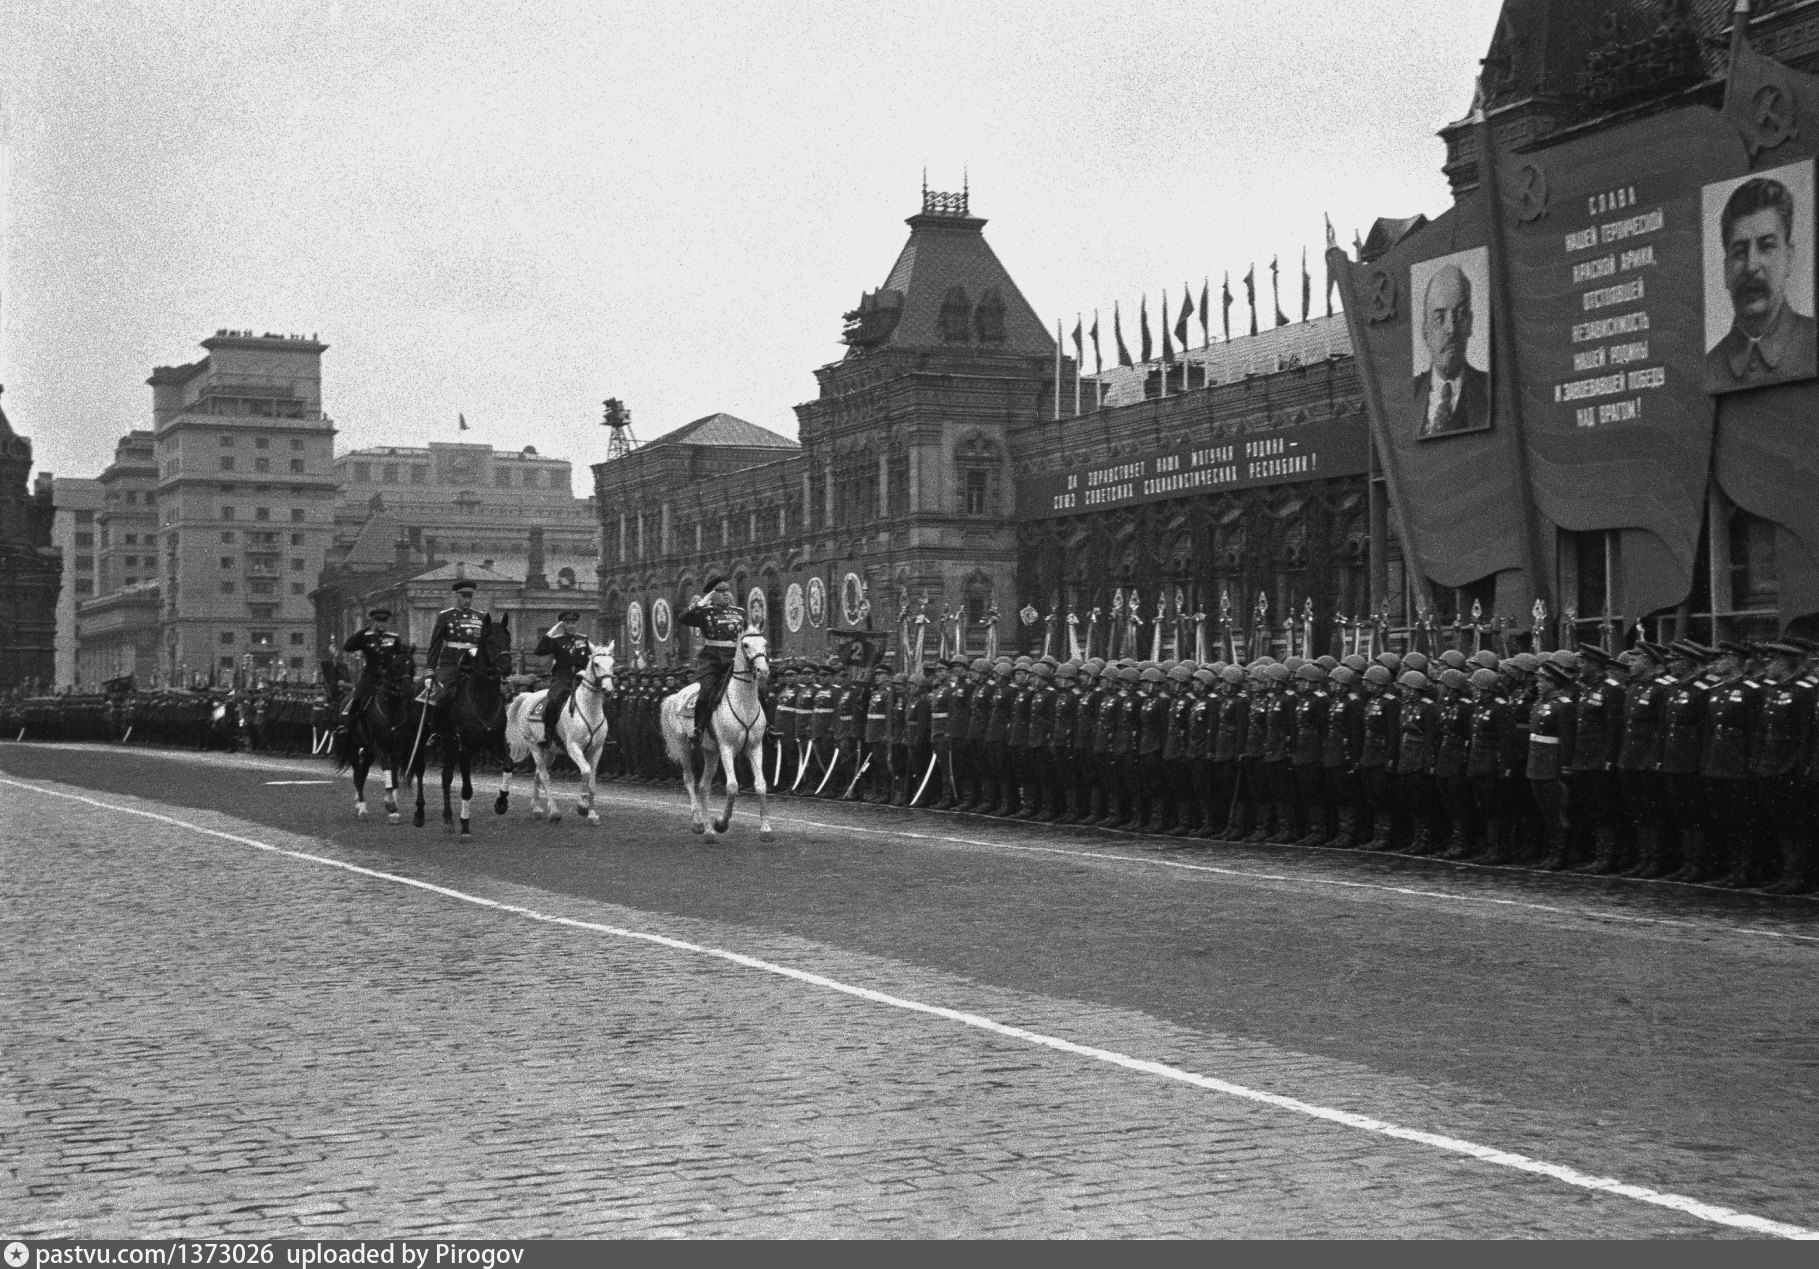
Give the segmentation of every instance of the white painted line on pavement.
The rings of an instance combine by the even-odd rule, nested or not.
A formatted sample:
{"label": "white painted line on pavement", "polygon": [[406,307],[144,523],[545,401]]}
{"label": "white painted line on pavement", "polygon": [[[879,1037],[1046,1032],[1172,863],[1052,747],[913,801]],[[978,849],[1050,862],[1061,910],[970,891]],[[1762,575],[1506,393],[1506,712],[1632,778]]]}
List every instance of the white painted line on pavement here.
{"label": "white painted line on pavement", "polygon": [[1633,1199],[1719,1225],[1792,1239],[1819,1240],[1819,1232],[1671,1193],[1582,1172],[1574,1168],[1257,1089],[1161,1063],[1036,1032],[979,1015],[904,998],[725,949],[714,948],[652,933],[570,918],[463,892],[421,880],[278,846],[153,812],[1,777],[0,784],[167,824],[269,853],[422,890],[484,908],[541,922],[645,943],[720,960],[900,1010],[936,1017],[975,1029],[1398,1140],[1419,1144],[1588,1190]]}
{"label": "white painted line on pavement", "polygon": [[330,785],[334,781],[325,779],[311,779],[307,780],[271,780],[263,782],[268,786],[299,786]]}

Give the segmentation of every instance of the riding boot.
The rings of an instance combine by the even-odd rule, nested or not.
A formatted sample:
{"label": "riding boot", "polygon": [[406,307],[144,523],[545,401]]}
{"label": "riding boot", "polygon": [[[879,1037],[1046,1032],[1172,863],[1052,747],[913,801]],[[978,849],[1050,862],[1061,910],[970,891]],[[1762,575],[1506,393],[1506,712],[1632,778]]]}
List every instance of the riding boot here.
{"label": "riding boot", "polygon": [[1755,835],[1746,830],[1733,839],[1730,866],[1713,884],[1723,888],[1732,889],[1752,888],[1757,882],[1758,865],[1757,860],[1758,848]]}
{"label": "riding boot", "polygon": [[1431,827],[1424,821],[1417,821],[1413,829],[1412,837],[1406,853],[1423,856],[1434,854],[1435,849]]}
{"label": "riding boot", "polygon": [[1012,817],[1021,820],[1030,820],[1035,818],[1037,814],[1037,786],[1023,784],[1019,786],[1019,805]]}
{"label": "riding boot", "polygon": [[1055,815],[1052,822],[1058,825],[1074,825],[1081,821],[1081,804],[1084,791],[1076,785],[1068,784],[1056,791]]}
{"label": "riding boot", "polygon": [[1199,826],[1198,805],[1192,802],[1181,802],[1174,807],[1171,825],[1167,831],[1171,836],[1183,838],[1193,836]]}
{"label": "riding boot", "polygon": [[1262,844],[1268,842],[1275,831],[1276,803],[1260,801],[1250,804],[1250,831],[1241,840],[1248,844]]}
{"label": "riding boot", "polygon": [[1280,801],[1275,803],[1276,827],[1274,832],[1265,839],[1268,844],[1292,844],[1295,838],[1294,809],[1292,803]]}
{"label": "riding boot", "polygon": [[1463,833],[1455,829],[1440,845],[1436,853],[1436,857],[1447,860],[1461,860],[1470,854],[1470,842]]}
{"label": "riding boot", "polygon": [[1813,865],[1813,847],[1810,841],[1783,839],[1781,843],[1782,870],[1780,878],[1766,888],[1766,892],[1781,895],[1810,894],[1815,888],[1816,882]]}
{"label": "riding boot", "polygon": [[1510,862],[1509,843],[1509,831],[1507,823],[1500,819],[1490,819],[1485,822],[1485,839],[1483,852],[1477,857],[1477,862],[1489,865],[1501,865]]}
{"label": "riding boot", "polygon": [[1084,812],[1080,820],[1081,825],[1088,827],[1097,827],[1103,824],[1105,818],[1106,798],[1103,788],[1095,785],[1083,795]]}

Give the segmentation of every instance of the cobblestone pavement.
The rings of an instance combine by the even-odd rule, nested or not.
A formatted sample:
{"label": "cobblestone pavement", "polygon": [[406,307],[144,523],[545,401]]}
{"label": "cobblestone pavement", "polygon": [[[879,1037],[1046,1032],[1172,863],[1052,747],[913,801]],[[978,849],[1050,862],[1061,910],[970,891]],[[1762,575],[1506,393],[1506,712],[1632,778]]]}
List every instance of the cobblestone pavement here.
{"label": "cobblestone pavement", "polygon": [[[777,808],[786,846],[689,839],[669,790],[610,790],[623,833],[487,818],[473,844],[347,818],[346,787],[267,785],[325,774],[313,764],[104,756],[0,745],[0,1018],[0,1235],[717,1235],[1706,1237],[1747,1230],[1210,1090],[609,929],[657,934],[1278,1094],[1811,1228],[1819,1223],[1814,1139],[1819,908],[1559,882],[1294,852],[1170,851],[1125,839],[796,802]],[[1430,981],[1417,1015],[1372,998],[1398,993],[1422,971]],[[336,861],[450,888],[450,895],[331,865]],[[318,857],[299,860],[198,828]]]}

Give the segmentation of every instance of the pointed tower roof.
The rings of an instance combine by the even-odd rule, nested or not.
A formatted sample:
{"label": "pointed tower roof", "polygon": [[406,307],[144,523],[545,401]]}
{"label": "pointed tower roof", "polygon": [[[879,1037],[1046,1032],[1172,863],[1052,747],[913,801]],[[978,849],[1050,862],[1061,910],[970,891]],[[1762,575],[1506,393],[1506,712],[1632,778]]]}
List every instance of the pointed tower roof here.
{"label": "pointed tower roof", "polygon": [[976,349],[986,352],[1053,356],[1054,340],[981,233],[986,221],[969,213],[969,193],[940,193],[924,189],[922,212],[907,219],[912,233],[880,290],[863,296],[860,308],[848,314],[844,340],[856,350],[885,347],[924,349]]}
{"label": "pointed tower roof", "polygon": [[695,420],[657,438],[643,448],[650,449],[665,445],[677,444],[736,447],[795,449],[800,447],[796,441],[727,413],[718,412]]}

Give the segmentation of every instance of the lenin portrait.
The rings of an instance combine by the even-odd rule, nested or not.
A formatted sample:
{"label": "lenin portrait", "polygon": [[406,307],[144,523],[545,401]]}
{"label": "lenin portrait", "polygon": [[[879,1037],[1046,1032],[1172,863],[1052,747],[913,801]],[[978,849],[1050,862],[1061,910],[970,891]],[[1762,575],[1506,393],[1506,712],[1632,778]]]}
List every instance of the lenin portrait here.
{"label": "lenin portrait", "polygon": [[1489,249],[1479,247],[1411,265],[1409,294],[1412,302],[1413,407],[1411,421],[1415,437],[1422,440],[1489,429],[1493,423],[1490,366]]}
{"label": "lenin portrait", "polygon": [[1813,318],[1813,174],[1811,159],[1739,180],[1716,183],[1703,189],[1706,347],[1704,390],[1716,394],[1814,377],[1819,371],[1819,327]]}

